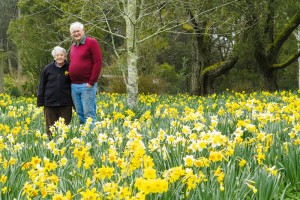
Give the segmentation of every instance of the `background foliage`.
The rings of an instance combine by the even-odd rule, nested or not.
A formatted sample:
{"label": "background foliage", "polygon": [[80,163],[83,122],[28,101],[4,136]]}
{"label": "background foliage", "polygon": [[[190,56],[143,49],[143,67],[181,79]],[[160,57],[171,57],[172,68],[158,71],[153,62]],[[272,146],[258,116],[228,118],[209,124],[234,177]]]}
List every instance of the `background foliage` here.
{"label": "background foliage", "polygon": [[[283,2],[277,0],[267,1],[218,1],[201,2],[192,0],[186,2],[175,0],[164,2],[152,0],[146,3],[145,9],[151,9],[147,17],[142,19],[138,32],[140,40],[166,27],[172,27],[138,44],[139,48],[138,57],[139,93],[167,93],[172,94],[190,92],[191,88],[192,67],[197,63],[197,57],[201,56],[196,41],[198,36],[205,36],[202,46],[208,50],[205,56],[208,64],[213,64],[227,59],[234,55],[239,58],[233,69],[222,74],[212,80],[213,92],[221,92],[228,88],[237,91],[252,91],[264,89],[258,64],[253,53],[260,41],[264,45],[268,39],[264,29],[270,12],[274,10],[274,35],[283,31],[283,27],[289,19],[299,12],[299,3],[295,0]],[[13,82],[20,93],[30,95],[35,93],[38,79],[42,68],[53,60],[50,51],[57,44],[69,50],[71,42],[69,34],[69,23],[79,20],[85,24],[86,33],[98,39],[102,49],[104,60],[100,90],[110,92],[126,92],[124,85],[124,78],[106,78],[106,75],[117,77],[123,76],[126,72],[125,39],[119,36],[124,36],[126,27],[121,17],[121,1],[90,1],[52,0],[11,0],[7,1],[1,0],[1,6],[4,11],[1,15],[1,42],[6,52],[5,56],[2,58],[6,74],[17,80]],[[298,76],[298,66],[296,61],[287,67],[274,72],[279,89],[293,90],[297,88]],[[297,51],[297,40],[292,34],[281,48],[278,63],[282,62]],[[24,78],[18,78],[9,68],[17,69],[22,65]],[[196,19],[199,26],[195,27],[191,20]],[[189,13],[193,13],[195,17],[191,19]],[[153,25],[158,24],[159,29]],[[11,89],[6,87],[6,91]]]}

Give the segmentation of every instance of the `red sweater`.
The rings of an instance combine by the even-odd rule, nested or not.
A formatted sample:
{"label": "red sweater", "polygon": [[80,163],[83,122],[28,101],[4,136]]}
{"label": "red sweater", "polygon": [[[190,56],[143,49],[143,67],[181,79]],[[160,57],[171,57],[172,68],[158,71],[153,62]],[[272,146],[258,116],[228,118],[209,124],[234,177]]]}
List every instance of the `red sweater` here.
{"label": "red sweater", "polygon": [[70,62],[69,73],[71,81],[71,82],[75,84],[88,83],[93,86],[98,80],[99,75],[102,67],[102,56],[101,52],[100,47],[96,39],[90,37],[86,37],[84,44],[80,43],[77,47],[74,43],[71,47],[70,54]]}

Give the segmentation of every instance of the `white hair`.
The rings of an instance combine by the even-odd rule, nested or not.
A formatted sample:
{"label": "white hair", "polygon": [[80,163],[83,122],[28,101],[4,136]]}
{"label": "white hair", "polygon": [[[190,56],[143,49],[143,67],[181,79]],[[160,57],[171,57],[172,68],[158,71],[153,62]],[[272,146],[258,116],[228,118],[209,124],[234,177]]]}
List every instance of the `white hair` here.
{"label": "white hair", "polygon": [[71,32],[76,28],[80,28],[78,29],[83,30],[84,26],[82,23],[78,22],[75,22],[71,24],[70,27],[70,32]]}
{"label": "white hair", "polygon": [[63,48],[59,46],[58,46],[54,47],[54,48],[51,53],[54,58],[57,53],[62,53],[66,55],[67,55],[67,51]]}

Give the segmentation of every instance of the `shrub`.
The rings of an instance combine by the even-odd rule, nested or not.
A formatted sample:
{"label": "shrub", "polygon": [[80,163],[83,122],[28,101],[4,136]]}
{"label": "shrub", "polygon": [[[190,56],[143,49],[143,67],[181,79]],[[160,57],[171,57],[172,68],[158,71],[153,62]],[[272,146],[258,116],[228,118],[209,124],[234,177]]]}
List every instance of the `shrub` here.
{"label": "shrub", "polygon": [[[158,78],[151,76],[140,76],[138,80],[138,85],[139,93],[150,94],[160,94],[166,92],[167,92],[167,84],[162,80]],[[119,93],[122,94],[127,92],[126,86],[122,77],[115,77],[111,78],[107,78],[106,81],[107,82],[108,82],[107,92],[115,93]]]}
{"label": "shrub", "polygon": [[174,66],[169,65],[168,63],[165,63],[161,65],[155,70],[156,72],[156,76],[164,83],[165,87],[165,92],[168,94],[174,94],[178,92],[180,83],[180,79],[178,74],[175,70]]}
{"label": "shrub", "polygon": [[10,75],[9,77],[8,75],[4,77],[4,86],[5,92],[13,96],[17,97],[21,96],[21,92],[19,88],[17,87],[17,83],[15,79],[13,79]]}
{"label": "shrub", "polygon": [[23,76],[19,77],[15,77],[8,75],[7,74],[4,78],[4,86],[5,92],[11,95],[16,97],[23,96],[30,96],[34,94],[36,94],[37,90],[37,84],[38,86],[37,79],[30,75]]}
{"label": "shrub", "polygon": [[139,93],[150,94],[161,94],[167,91],[167,85],[162,79],[151,76],[140,76],[139,79]]}
{"label": "shrub", "polygon": [[115,77],[113,78],[108,78],[106,79],[109,84],[108,83],[109,87],[108,85],[108,91],[106,92],[119,93],[121,94],[126,93],[126,86],[122,77]]}

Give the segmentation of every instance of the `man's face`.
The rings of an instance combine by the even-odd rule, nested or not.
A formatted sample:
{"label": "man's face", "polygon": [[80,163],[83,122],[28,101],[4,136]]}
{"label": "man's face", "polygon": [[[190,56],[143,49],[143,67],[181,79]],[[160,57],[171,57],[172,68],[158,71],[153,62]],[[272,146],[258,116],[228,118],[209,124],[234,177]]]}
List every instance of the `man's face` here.
{"label": "man's face", "polygon": [[71,35],[75,41],[76,40],[78,42],[80,42],[82,39],[84,35],[84,30],[81,29],[77,27],[76,27],[72,29],[71,34]]}

